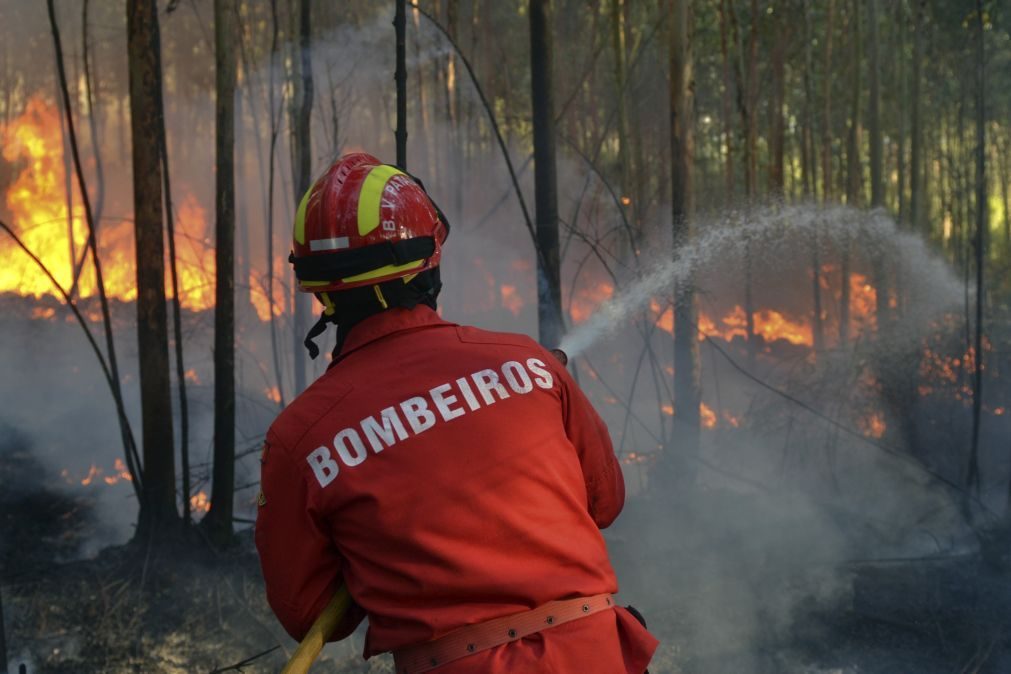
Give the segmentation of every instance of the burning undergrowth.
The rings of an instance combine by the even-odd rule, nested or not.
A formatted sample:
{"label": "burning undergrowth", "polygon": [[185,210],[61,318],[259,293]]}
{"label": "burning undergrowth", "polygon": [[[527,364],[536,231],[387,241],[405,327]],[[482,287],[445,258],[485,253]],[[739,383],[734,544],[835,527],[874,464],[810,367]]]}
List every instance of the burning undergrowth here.
{"label": "burning undergrowth", "polygon": [[0,567],[3,571],[4,581],[37,573],[62,561],[76,558],[87,540],[96,535],[101,525],[96,521],[93,501],[78,494],[71,494],[58,476],[54,475],[39,462],[31,442],[26,436],[7,425],[0,424],[0,496]]}

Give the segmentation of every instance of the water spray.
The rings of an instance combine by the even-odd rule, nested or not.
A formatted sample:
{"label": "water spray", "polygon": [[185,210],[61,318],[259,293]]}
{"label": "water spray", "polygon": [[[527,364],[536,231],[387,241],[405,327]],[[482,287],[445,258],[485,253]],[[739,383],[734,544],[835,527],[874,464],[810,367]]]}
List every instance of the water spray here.
{"label": "water spray", "polygon": [[851,208],[799,205],[764,209],[745,214],[733,212],[712,223],[699,225],[700,235],[679,248],[674,259],[655,264],[622,292],[606,302],[587,320],[565,335],[557,349],[570,357],[578,356],[600,340],[628,325],[629,320],[660,294],[672,292],[701,271],[727,257],[742,256],[747,246],[765,245],[769,257],[776,256],[776,248],[800,235],[815,236],[840,246],[848,241],[863,241],[868,249],[888,254],[897,272],[913,280],[905,286],[909,293],[925,300],[939,312],[962,301],[958,282],[945,263],[930,251],[918,235],[900,231],[893,220],[883,211],[862,211]]}

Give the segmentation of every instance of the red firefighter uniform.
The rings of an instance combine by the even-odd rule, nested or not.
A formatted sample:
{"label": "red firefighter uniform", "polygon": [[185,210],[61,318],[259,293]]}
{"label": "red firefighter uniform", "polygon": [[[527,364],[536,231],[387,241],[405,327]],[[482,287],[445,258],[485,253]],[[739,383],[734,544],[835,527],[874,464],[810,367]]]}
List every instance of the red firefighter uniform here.
{"label": "red firefighter uniform", "polygon": [[[609,526],[623,508],[624,481],[604,424],[563,366],[527,336],[483,331],[446,322],[425,305],[412,309],[394,308],[366,318],[350,332],[340,354],[325,374],[283,412],[269,430],[262,461],[262,491],[255,532],[269,603],[292,638],[301,639],[342,582],[355,601],[334,637],[343,639],[368,615],[365,657],[434,640],[457,628],[533,609],[550,601],[618,591],[600,528]],[[612,608],[439,666],[439,674],[490,672],[643,673],[658,642],[624,608]]]}

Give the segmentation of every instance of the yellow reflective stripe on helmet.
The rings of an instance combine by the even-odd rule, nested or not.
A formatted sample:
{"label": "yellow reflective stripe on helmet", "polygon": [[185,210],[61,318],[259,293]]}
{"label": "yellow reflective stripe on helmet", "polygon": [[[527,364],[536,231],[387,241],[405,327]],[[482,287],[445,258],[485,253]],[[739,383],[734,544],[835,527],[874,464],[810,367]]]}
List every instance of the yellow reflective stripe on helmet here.
{"label": "yellow reflective stripe on helmet", "polygon": [[387,265],[368,272],[342,279],[343,283],[353,283],[361,281],[369,280],[414,269],[424,264],[425,259],[421,259],[402,265]]}
{"label": "yellow reflective stripe on helmet", "polygon": [[364,236],[376,229],[380,223],[380,213],[382,196],[387,182],[395,175],[404,173],[391,165],[380,165],[371,170],[363,182],[358,201],[357,219],[359,235]]}
{"label": "yellow reflective stripe on helmet", "polygon": [[313,184],[305,193],[302,198],[297,209],[294,227],[294,239],[300,244],[304,245],[306,241],[305,232],[305,219],[308,202],[315,186]]}

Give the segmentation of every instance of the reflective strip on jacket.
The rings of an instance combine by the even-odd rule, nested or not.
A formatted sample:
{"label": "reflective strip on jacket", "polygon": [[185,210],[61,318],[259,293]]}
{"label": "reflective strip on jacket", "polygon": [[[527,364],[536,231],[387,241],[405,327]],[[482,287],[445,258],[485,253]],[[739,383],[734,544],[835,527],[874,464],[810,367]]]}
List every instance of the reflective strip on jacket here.
{"label": "reflective strip on jacket", "polygon": [[[445,322],[432,310],[422,305],[412,310],[395,308],[368,318],[351,330],[340,356],[319,379],[282,412],[268,432],[262,462],[262,491],[255,535],[270,605],[287,632],[299,640],[343,581],[356,603],[334,637],[346,637],[368,615],[365,657],[434,639],[459,627],[531,609],[552,600],[618,591],[601,532],[618,516],[624,501],[624,481],[604,423],[569,374],[549,353],[526,336],[490,332]],[[643,672],[657,641],[621,608],[576,621],[447,665],[445,672],[532,671],[519,663],[539,662],[544,671]]]}

